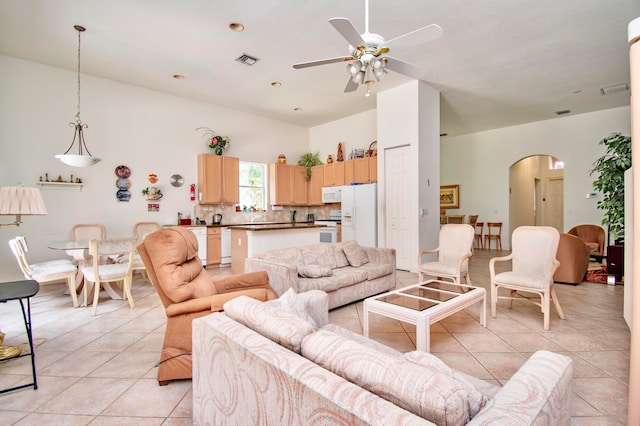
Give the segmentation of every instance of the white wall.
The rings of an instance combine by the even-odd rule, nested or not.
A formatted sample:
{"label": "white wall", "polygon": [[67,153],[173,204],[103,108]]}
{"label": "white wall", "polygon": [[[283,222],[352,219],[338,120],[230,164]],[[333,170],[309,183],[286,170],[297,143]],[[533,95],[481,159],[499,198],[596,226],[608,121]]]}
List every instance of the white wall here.
{"label": "white wall", "polygon": [[[89,126],[85,134],[87,145],[93,155],[102,158],[102,162],[89,168],[77,169],[63,164],[52,156],[64,152],[71,143],[74,130],[67,124],[75,119],[76,107],[76,73],[0,55],[0,186],[12,186],[19,182],[32,187],[47,171],[51,178],[59,175],[68,180],[70,174],[81,177],[85,184],[81,191],[65,189],[43,189],[42,193],[49,215],[37,217],[24,217],[22,227],[0,227],[0,280],[18,279],[22,277],[6,241],[18,234],[26,235],[31,247],[29,259],[33,262],[54,258],[60,254],[46,248],[47,242],[68,238],[73,224],[98,222],[106,225],[109,236],[131,236],[134,222],[149,220],[174,224],[177,219],[177,211],[190,211],[196,203],[189,201],[189,185],[197,181],[197,154],[211,152],[195,128],[205,126],[231,138],[231,146],[224,154],[237,157],[242,160],[268,163],[276,161],[280,152],[295,160],[309,147],[309,129],[249,114],[87,75],[82,75],[82,120]],[[139,191],[150,185],[146,177],[152,172],[160,176],[157,185],[164,194],[158,214],[147,212],[147,202]],[[122,163],[131,169],[131,202],[125,203],[117,202],[114,169]],[[169,185],[168,177],[175,173],[182,174],[186,184],[179,189]],[[14,217],[1,217],[0,222],[11,222]]]}
{"label": "white wall", "polygon": [[603,213],[595,207],[601,196],[586,200],[586,194],[593,191],[592,184],[593,178],[588,174],[595,160],[606,151],[597,143],[613,131],[630,135],[630,107],[612,109],[555,119],[455,137],[444,137],[441,142],[441,185],[460,184],[460,210],[449,210],[451,214],[479,214],[479,221],[503,221],[503,243],[509,239],[504,230],[509,228],[509,167],[520,159],[532,155],[551,155],[565,162],[564,177],[564,229],[583,223],[601,223]]}
{"label": "white wall", "polygon": [[309,150],[312,152],[319,152],[321,161],[326,162],[327,154],[332,154],[335,162],[337,158],[337,149],[339,141],[343,143],[343,147],[344,159],[347,160],[349,155],[353,149],[367,149],[371,143],[377,139],[376,110],[374,109],[311,128],[309,132]]}

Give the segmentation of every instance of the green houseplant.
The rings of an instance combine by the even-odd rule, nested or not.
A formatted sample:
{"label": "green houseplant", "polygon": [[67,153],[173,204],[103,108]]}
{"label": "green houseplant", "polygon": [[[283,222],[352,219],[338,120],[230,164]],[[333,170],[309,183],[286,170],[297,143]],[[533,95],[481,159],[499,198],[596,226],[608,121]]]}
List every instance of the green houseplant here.
{"label": "green houseplant", "polygon": [[307,152],[302,154],[298,161],[298,165],[306,167],[306,179],[308,182],[311,178],[312,170],[311,172],[311,167],[325,164],[320,160],[318,151],[315,153]]}
{"label": "green houseplant", "polygon": [[603,193],[603,199],[597,203],[597,208],[606,211],[601,224],[608,228],[608,240],[613,233],[617,240],[624,237],[624,172],[631,167],[631,137],[624,136],[620,133],[614,133],[601,140],[598,144],[606,146],[606,153],[594,162],[594,168],[590,171],[590,175],[597,173],[597,177],[593,184],[593,188]]}

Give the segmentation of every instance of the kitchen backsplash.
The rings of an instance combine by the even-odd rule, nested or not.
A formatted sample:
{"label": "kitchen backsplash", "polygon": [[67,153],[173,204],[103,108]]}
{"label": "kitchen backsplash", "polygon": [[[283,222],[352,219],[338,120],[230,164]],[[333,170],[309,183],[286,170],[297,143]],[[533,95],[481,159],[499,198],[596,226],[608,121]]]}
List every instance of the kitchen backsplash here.
{"label": "kitchen backsplash", "polygon": [[307,222],[307,214],[314,214],[316,220],[329,218],[329,213],[331,209],[340,209],[340,203],[333,203],[321,206],[305,207],[288,207],[284,206],[281,210],[272,210],[270,205],[266,211],[260,212],[237,212],[234,205],[226,206],[223,208],[216,206],[196,205],[194,210],[195,216],[191,218],[195,225],[195,217],[206,220],[206,224],[211,224],[213,220],[213,215],[218,213],[222,215],[222,224],[242,224],[254,222],[291,222],[291,211],[296,209],[296,222]]}

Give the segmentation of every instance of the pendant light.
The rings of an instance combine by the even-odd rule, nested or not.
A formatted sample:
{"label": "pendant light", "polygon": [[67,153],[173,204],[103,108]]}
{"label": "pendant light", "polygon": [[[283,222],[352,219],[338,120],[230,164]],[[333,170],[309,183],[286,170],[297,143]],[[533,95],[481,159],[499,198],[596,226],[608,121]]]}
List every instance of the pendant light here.
{"label": "pendant light", "polygon": [[[83,26],[75,25],[74,28],[78,33],[77,76],[77,111],[74,122],[68,124],[75,128],[73,139],[71,144],[64,154],[54,156],[65,164],[75,167],[87,167],[98,163],[101,159],[93,157],[86,146],[84,138],[83,131],[88,126],[81,121],[80,114],[80,63],[81,33],[86,30]],[[78,140],[78,154],[69,154],[74,145]]]}

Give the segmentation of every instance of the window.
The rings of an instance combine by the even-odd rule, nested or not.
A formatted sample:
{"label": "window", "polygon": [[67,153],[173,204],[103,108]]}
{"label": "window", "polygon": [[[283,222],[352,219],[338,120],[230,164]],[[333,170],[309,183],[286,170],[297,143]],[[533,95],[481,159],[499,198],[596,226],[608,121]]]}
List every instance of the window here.
{"label": "window", "polygon": [[266,210],[266,164],[246,162],[240,161],[239,168],[239,181],[240,185],[239,190],[241,208],[245,207],[250,208]]}

